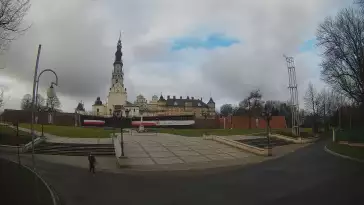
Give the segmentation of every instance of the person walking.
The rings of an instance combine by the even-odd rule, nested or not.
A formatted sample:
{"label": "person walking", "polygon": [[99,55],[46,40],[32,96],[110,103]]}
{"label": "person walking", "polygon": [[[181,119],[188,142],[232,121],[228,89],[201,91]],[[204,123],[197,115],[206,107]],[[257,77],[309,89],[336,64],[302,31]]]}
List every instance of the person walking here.
{"label": "person walking", "polygon": [[88,157],[89,165],[89,172],[92,172],[94,175],[95,171],[95,167],[96,159],[94,155],[92,155],[91,151]]}

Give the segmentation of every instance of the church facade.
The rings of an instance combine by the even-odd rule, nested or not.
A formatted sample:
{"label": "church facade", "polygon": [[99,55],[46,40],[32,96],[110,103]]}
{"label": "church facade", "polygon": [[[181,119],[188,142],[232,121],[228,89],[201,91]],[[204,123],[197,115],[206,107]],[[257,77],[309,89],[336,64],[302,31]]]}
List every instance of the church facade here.
{"label": "church facade", "polygon": [[122,45],[120,37],[117,44],[117,49],[115,53],[115,60],[113,64],[113,68],[109,91],[106,102],[104,104],[98,96],[92,107],[92,115],[101,116],[111,116],[115,115],[120,116],[124,116],[137,117],[142,115],[145,116],[163,116],[190,115],[194,115],[199,118],[215,118],[215,103],[212,98],[206,103],[202,102],[202,98],[196,98],[187,96],[186,98],[179,97],[179,98],[168,96],[165,97],[161,94],[158,98],[155,94],[149,102],[143,95],[138,95],[136,99],[133,103],[127,100],[127,90],[124,84],[124,76],[122,56]]}

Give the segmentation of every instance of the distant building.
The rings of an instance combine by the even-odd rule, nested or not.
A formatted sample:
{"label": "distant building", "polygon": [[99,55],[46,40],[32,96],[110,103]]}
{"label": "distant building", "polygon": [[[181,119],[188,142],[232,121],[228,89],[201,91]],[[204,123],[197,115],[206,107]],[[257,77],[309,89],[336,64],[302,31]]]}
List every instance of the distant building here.
{"label": "distant building", "polygon": [[[174,95],[172,98],[168,95],[166,100],[162,95],[158,98],[155,94],[150,102],[142,95],[138,95],[133,103],[127,101],[127,90],[124,85],[124,77],[122,56],[122,52],[121,50],[122,46],[120,38],[119,38],[115,55],[115,60],[113,64],[114,68],[112,73],[111,84],[106,102],[104,104],[98,96],[92,107],[92,115],[101,116],[109,116],[116,115],[125,117],[127,112],[129,116],[139,116],[143,113],[143,116],[189,115],[194,115],[199,118],[215,118],[215,103],[212,98],[206,103],[199,99],[187,96],[186,98],[176,98]],[[83,109],[75,109],[81,113]],[[81,107],[80,103],[77,108]]]}

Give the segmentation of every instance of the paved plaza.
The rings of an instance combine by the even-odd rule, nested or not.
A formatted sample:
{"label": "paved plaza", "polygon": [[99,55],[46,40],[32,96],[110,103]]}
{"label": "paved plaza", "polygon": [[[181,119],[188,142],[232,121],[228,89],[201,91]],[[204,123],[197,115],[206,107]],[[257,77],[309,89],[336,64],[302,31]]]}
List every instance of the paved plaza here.
{"label": "paved plaza", "polygon": [[124,135],[125,146],[125,154],[126,158],[120,158],[119,161],[120,165],[157,165],[180,164],[187,163],[202,163],[214,161],[242,159],[247,158],[253,155],[247,152],[210,140],[203,140],[202,137],[186,137],[159,133],[161,134],[142,134]]}
{"label": "paved plaza", "polygon": [[[271,158],[259,156],[212,140],[205,140],[201,137],[188,137],[162,133],[143,133],[131,132],[123,134],[124,140],[124,149],[125,157],[117,158],[114,156],[97,156],[97,169],[114,172],[120,172],[120,168],[124,168],[146,170],[177,170],[200,169],[231,166],[257,163]],[[87,168],[88,164],[87,157],[82,156],[49,155],[43,154],[37,154],[38,159],[55,163],[71,165],[78,167]],[[77,138],[61,137],[44,133],[47,142],[54,143],[99,144],[112,144],[112,138]],[[279,157],[303,147],[304,145],[293,144],[279,147],[273,149],[274,158]],[[261,138],[257,136],[229,136],[226,138],[235,139],[246,139]],[[22,131],[31,131],[22,127]],[[120,132],[116,134],[120,137]]]}

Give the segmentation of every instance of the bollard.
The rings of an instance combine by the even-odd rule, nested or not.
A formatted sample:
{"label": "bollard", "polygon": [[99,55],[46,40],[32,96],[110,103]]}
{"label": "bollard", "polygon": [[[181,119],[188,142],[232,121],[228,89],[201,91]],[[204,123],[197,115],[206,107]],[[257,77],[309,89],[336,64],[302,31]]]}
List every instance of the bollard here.
{"label": "bollard", "polygon": [[335,134],[335,129],[333,129],[333,136],[332,134],[333,138],[333,142],[337,141],[336,140],[336,135],[335,137],[336,132]]}

